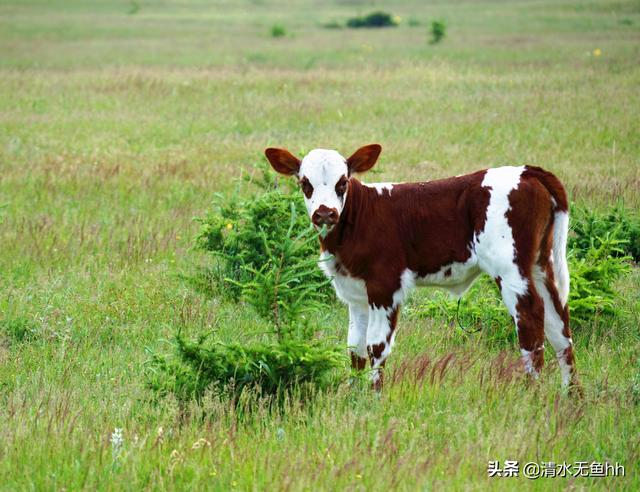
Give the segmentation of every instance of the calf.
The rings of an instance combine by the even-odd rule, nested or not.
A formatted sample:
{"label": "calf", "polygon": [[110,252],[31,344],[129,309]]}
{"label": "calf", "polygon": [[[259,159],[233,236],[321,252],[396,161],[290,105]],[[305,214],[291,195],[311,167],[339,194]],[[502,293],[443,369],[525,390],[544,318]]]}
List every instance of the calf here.
{"label": "calf", "polygon": [[556,352],[565,386],[577,382],[567,304],[569,285],[566,251],[568,224],[568,204],[565,189],[554,175],[538,167],[526,166],[488,169],[461,176],[426,182],[394,184],[388,183],[364,184],[351,175],[372,169],[382,149],[375,144],[360,148],[347,160],[334,150],[315,149],[300,160],[285,149],[269,148],[264,152],[276,172],[297,176],[311,220],[318,230],[326,225],[325,236],[320,238],[321,254],[320,266],[332,280],[337,296],[349,306],[348,340],[353,368],[364,369],[368,357],[372,367],[373,386],[378,389],[382,386],[382,369],[393,345],[399,310],[410,289],[417,285],[441,286],[460,297],[483,271],[497,282],[504,302],[515,323],[525,370],[536,379],[542,367],[545,334]]}

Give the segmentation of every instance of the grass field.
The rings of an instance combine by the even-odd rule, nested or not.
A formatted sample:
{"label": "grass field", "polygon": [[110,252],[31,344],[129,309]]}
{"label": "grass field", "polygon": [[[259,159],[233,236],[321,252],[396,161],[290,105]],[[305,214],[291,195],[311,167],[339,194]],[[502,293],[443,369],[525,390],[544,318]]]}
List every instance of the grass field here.
{"label": "grass field", "polygon": [[[142,372],[150,350],[163,350],[179,326],[192,335],[214,329],[222,339],[243,341],[259,337],[260,322],[249,308],[201,293],[187,279],[212,259],[192,249],[197,217],[205,214],[216,192],[255,193],[237,179],[262,161],[262,149],[275,144],[302,153],[316,147],[336,148],[345,155],[365,143],[380,142],[384,150],[373,181],[432,179],[504,164],[536,163],[556,173],[566,184],[573,202],[599,208],[621,198],[629,208],[640,208],[640,4],[636,1],[400,1],[380,3],[367,1],[68,1],[0,0],[0,490],[199,490],[473,490],[640,489],[640,361],[640,274],[637,268],[620,283],[622,316],[612,322],[599,320],[573,333],[585,397],[578,403],[560,394],[558,369],[550,349],[543,379],[534,386],[510,379],[509,365],[517,359],[516,346],[503,351],[487,342],[487,333],[470,336],[432,321],[403,316],[388,372],[434,364],[453,353],[448,370],[420,380],[399,377],[380,395],[344,387],[307,405],[293,403],[280,415],[259,407],[251,418],[238,421],[227,401],[211,399],[185,413],[174,400],[153,403]],[[488,460],[620,462],[626,477],[588,478],[487,478]],[[403,18],[398,28],[379,30],[326,29],[321,26],[382,7]],[[346,337],[347,309],[337,305],[326,315],[324,336]],[[428,26],[433,19],[444,19],[449,27],[443,43],[428,45]],[[272,39],[269,31],[274,24],[284,25],[287,36]],[[27,323],[26,336],[11,336],[16,323]],[[115,428],[122,429],[122,445],[111,443]]]}

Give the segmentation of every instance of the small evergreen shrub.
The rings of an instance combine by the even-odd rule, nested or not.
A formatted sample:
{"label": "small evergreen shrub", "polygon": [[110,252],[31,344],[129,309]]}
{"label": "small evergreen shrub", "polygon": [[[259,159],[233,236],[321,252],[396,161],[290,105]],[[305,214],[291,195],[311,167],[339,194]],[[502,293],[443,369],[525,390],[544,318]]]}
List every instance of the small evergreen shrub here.
{"label": "small evergreen shrub", "polygon": [[[281,188],[272,188],[256,197],[248,199],[218,197],[212,209],[204,218],[198,219],[201,225],[196,238],[196,247],[211,252],[218,260],[215,269],[208,273],[216,278],[220,293],[235,301],[241,298],[243,291],[243,285],[247,285],[257,274],[261,276],[272,257],[277,263],[286,245],[289,265],[294,266],[305,264],[307,269],[304,281],[325,284],[325,277],[316,265],[319,254],[319,242],[309,237],[313,234],[303,201],[300,193],[291,193]],[[327,286],[318,290],[325,301],[331,298],[331,290]],[[282,242],[287,236],[290,240],[287,244]],[[315,268],[311,268],[310,262],[315,262]]]}
{"label": "small evergreen shrub", "polygon": [[218,261],[219,293],[224,293],[231,301],[243,300],[254,308],[265,328],[261,329],[270,338],[265,342],[239,343],[206,342],[205,337],[190,342],[178,334],[175,339],[173,354],[153,354],[147,365],[148,384],[158,395],[175,394],[178,399],[200,399],[206,391],[222,392],[235,399],[245,390],[255,391],[261,397],[280,397],[299,393],[292,390],[306,387],[313,391],[325,389],[343,380],[348,375],[346,346],[314,338],[318,319],[313,313],[326,308],[326,301],[332,297],[329,282],[318,268],[318,234],[311,226],[303,203],[297,194],[288,193],[280,188],[272,189],[272,179],[265,174],[257,184],[266,191],[253,199],[220,201],[201,223],[201,229],[196,239],[198,247],[213,253]]}
{"label": "small evergreen shrub", "polygon": [[398,25],[398,18],[388,13],[380,11],[376,11],[362,17],[354,17],[347,20],[347,27],[352,28],[371,28],[394,27]]}
{"label": "small evergreen shrub", "polygon": [[591,239],[591,246],[586,251],[578,250],[573,250],[569,258],[569,269],[571,282],[569,298],[569,305],[572,324],[584,324],[598,315],[616,317],[621,314],[617,301],[619,295],[614,289],[614,283],[622,276],[630,271],[630,267],[628,263],[629,257],[622,256],[624,241],[619,240],[608,237],[602,238],[596,237]]}
{"label": "small evergreen shrub", "polygon": [[607,211],[600,212],[587,207],[572,207],[570,218],[571,232],[568,242],[568,247],[579,257],[584,257],[596,238],[602,238],[607,237],[613,240],[621,241],[611,253],[615,256],[631,256],[635,262],[640,262],[640,214],[634,211],[625,208],[621,203],[617,203]]}
{"label": "small evergreen shrub", "polygon": [[446,24],[442,21],[435,20],[431,23],[430,30],[430,34],[431,38],[429,42],[432,44],[436,44],[442,41],[445,36],[446,32]]}
{"label": "small evergreen shrub", "polygon": [[329,347],[319,341],[307,342],[296,340],[248,344],[215,342],[207,344],[204,339],[189,342],[178,335],[175,340],[173,354],[166,356],[154,355],[147,365],[148,384],[160,395],[174,394],[179,400],[199,399],[209,390],[236,398],[246,390],[255,391],[261,396],[282,397],[306,385],[319,390],[327,389],[342,381],[347,359],[345,347],[338,345]]}
{"label": "small evergreen shrub", "polygon": [[135,0],[131,0],[129,6],[129,8],[126,14],[133,15],[140,11],[140,4]]}
{"label": "small evergreen shrub", "polygon": [[244,266],[244,270],[251,278],[235,284],[241,288],[243,299],[252,306],[261,317],[274,325],[279,340],[293,337],[292,331],[296,330],[303,339],[308,335],[308,325],[301,325],[306,319],[304,315],[323,308],[328,296],[326,289],[331,280],[318,275],[318,267],[317,252],[306,258],[301,257],[301,252],[306,252],[310,244],[317,248],[317,234],[310,228],[293,237],[293,229],[296,224],[296,213],[292,205],[290,226],[286,234],[278,240],[269,240],[266,233],[262,232],[263,245],[269,259],[259,269],[249,266]]}
{"label": "small evergreen shrub", "polygon": [[283,37],[286,35],[286,30],[284,26],[280,24],[276,24],[271,27],[270,33],[272,37],[276,38]]}

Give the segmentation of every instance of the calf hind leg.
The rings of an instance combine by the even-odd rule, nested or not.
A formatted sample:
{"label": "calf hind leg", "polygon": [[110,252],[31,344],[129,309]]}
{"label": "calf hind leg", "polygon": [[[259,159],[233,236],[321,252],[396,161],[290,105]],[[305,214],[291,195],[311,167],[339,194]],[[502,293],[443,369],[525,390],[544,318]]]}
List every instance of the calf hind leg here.
{"label": "calf hind leg", "polygon": [[515,268],[511,274],[496,280],[500,288],[504,303],[514,320],[519,341],[523,365],[526,372],[536,380],[544,364],[544,306],[543,301],[536,290],[531,278],[523,278]]}
{"label": "calf hind leg", "polygon": [[569,324],[568,307],[562,305],[558,291],[551,270],[538,267],[534,270],[536,287],[544,303],[544,327],[545,335],[553,347],[560,366],[563,386],[578,385],[573,352],[573,344]]}

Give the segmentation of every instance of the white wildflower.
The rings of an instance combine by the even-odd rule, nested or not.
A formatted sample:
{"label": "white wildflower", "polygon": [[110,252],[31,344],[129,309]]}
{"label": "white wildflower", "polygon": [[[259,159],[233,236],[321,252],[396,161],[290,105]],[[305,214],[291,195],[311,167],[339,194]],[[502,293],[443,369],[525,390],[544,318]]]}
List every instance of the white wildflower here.
{"label": "white wildflower", "polygon": [[112,448],[112,456],[114,461],[118,460],[121,454],[123,448],[124,442],[123,434],[122,432],[122,428],[115,428],[113,433],[111,434],[110,441]]}

